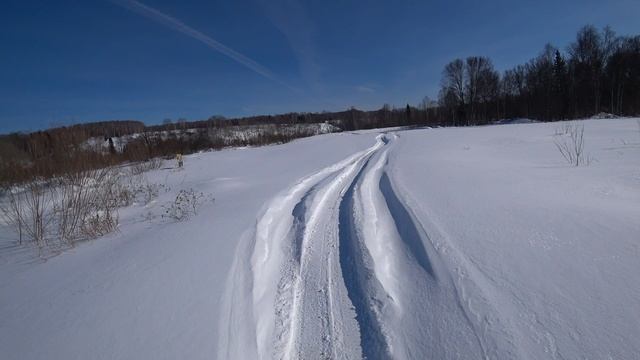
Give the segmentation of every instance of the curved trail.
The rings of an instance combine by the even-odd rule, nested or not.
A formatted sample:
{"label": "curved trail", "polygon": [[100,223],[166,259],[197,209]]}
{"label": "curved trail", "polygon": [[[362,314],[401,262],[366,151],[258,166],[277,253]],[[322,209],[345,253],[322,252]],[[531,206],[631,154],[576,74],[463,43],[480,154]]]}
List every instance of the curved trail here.
{"label": "curved trail", "polygon": [[433,247],[429,238],[413,215],[396,194],[387,172],[390,152],[399,136],[381,134],[373,146],[301,180],[267,204],[252,230],[247,233],[238,249],[224,299],[225,325],[220,329],[219,358],[333,359],[386,358],[410,359],[487,358],[485,345],[472,324],[455,287],[451,274]]}

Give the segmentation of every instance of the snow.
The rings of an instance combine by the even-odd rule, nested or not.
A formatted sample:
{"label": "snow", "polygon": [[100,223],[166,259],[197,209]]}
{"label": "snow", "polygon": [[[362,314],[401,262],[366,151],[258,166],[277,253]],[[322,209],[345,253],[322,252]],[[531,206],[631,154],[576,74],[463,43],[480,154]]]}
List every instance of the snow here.
{"label": "snow", "polygon": [[[493,358],[564,359],[631,359],[640,356],[640,281],[639,277],[640,213],[640,133],[635,119],[582,121],[585,127],[585,150],[597,160],[588,167],[568,167],[551,144],[557,123],[405,132],[394,162],[395,178],[407,205],[416,212],[452,273],[463,303],[476,326],[487,353]],[[493,343],[501,339],[505,344]]]}
{"label": "snow", "polygon": [[[15,236],[4,227],[0,232],[0,345],[6,359],[84,359],[88,358],[221,359],[316,358],[479,359],[630,359],[640,357],[640,235],[640,130],[635,119],[581,120],[585,128],[585,151],[595,159],[589,166],[570,167],[552,143],[560,123],[526,123],[468,128],[390,129],[324,135],[297,140],[284,145],[200,153],[185,157],[185,170],[163,168],[145,174],[150,182],[166,184],[170,190],[148,205],[137,204],[122,210],[120,232],[81,245],[45,261],[35,258],[31,250],[12,246]],[[162,205],[173,199],[179,190],[192,188],[216,197],[187,222],[172,222],[161,218]]]}
{"label": "snow", "polygon": [[[302,139],[283,146],[271,146],[242,150],[231,149],[185,156],[185,171],[159,170],[147,174],[150,181],[168,185],[172,189],[147,207],[142,206],[129,208],[120,213],[121,227],[119,233],[83,244],[72,250],[43,262],[10,245],[16,237],[5,230],[1,232],[2,250],[0,264],[0,345],[3,359],[76,359],[99,358],[209,359],[216,354],[221,293],[241,234],[255,223],[256,216],[266,201],[297,178],[338,161],[370,145],[374,140],[375,134],[348,139],[340,133],[313,138]],[[216,203],[204,205],[197,215],[187,222],[171,223],[157,217],[152,221],[144,220],[149,210],[156,215],[162,212],[161,205],[173,199],[179,190],[190,188],[214,195]]]}
{"label": "snow", "polygon": [[508,125],[515,124],[523,124],[536,123],[539,121],[535,120],[526,118],[518,118],[514,119],[506,119],[500,120],[495,122],[495,124],[499,125],[510,124]]}
{"label": "snow", "polygon": [[600,112],[592,116],[591,119],[613,119],[618,118],[618,116],[613,114],[604,112]]}

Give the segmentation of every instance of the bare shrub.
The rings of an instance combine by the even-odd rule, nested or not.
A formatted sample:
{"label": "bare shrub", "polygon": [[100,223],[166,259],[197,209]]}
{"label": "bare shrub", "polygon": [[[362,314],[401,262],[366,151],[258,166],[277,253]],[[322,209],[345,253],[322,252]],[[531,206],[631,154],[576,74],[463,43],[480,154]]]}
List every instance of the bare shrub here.
{"label": "bare shrub", "polygon": [[127,175],[126,188],[131,197],[131,202],[136,201],[141,201],[145,205],[149,203],[153,200],[158,197],[161,191],[169,191],[170,188],[163,184],[151,183],[141,174],[137,175]]}
{"label": "bare shrub", "polygon": [[105,235],[115,230],[118,225],[118,208],[130,205],[133,200],[133,194],[123,183],[121,173],[117,173],[111,170],[107,169],[96,189],[96,194],[91,211],[83,223],[82,231],[86,238],[94,238]]}
{"label": "bare shrub", "polygon": [[13,228],[18,235],[18,243],[22,245],[23,239],[23,228],[26,226],[25,221],[26,211],[24,208],[24,202],[19,201],[18,197],[13,192],[11,188],[2,191],[7,195],[3,198],[4,202],[0,205],[0,209],[2,216],[4,222]]}
{"label": "bare shrub", "polygon": [[118,225],[118,208],[130,204],[133,196],[127,187],[123,185],[122,175],[111,168],[105,168],[76,172],[70,172],[47,182],[39,181],[28,183],[22,188],[13,187],[5,191],[6,194],[0,207],[0,211],[7,223],[13,227],[18,235],[20,245],[25,241],[34,243],[41,249],[45,246],[63,247],[72,246],[79,240],[85,240],[104,235],[115,230]]}
{"label": "bare shrub", "polygon": [[13,227],[19,236],[18,242],[22,244],[25,238],[29,241],[34,243],[40,248],[46,245],[48,233],[52,220],[51,212],[53,199],[48,183],[40,181],[34,181],[27,184],[21,189],[14,188],[6,190],[6,198],[4,203],[0,207],[1,212],[7,223]]}
{"label": "bare shrub", "polygon": [[140,194],[143,202],[145,205],[149,203],[159,196],[160,191],[164,189],[166,192],[168,188],[164,184],[144,183],[138,190],[138,194]]}
{"label": "bare shrub", "polygon": [[61,243],[71,246],[78,240],[98,237],[112,231],[117,227],[118,221],[117,208],[130,204],[132,197],[130,192],[121,182],[121,175],[110,168],[67,174],[60,179],[60,184],[55,188],[57,193],[56,202],[54,207],[57,220],[58,235]]}
{"label": "bare shrub", "polygon": [[197,214],[198,209],[205,200],[214,201],[213,196],[205,196],[205,194],[201,192],[197,192],[193,189],[186,190],[182,189],[178,193],[173,201],[168,204],[163,206],[164,210],[163,218],[168,218],[177,221],[181,221],[186,220],[192,216]]}
{"label": "bare shrub", "polygon": [[93,207],[99,210],[105,208],[114,209],[131,205],[135,199],[135,195],[131,188],[125,183],[125,179],[128,175],[120,172],[116,172],[110,169],[106,173],[101,179],[100,185],[96,187],[98,204]]}
{"label": "bare shrub", "polygon": [[118,214],[110,209],[98,211],[85,218],[82,224],[81,231],[85,237],[90,239],[102,236],[112,232],[117,229],[118,223]]}
{"label": "bare shrub", "polygon": [[88,182],[94,180],[85,173],[72,173],[62,178],[59,185],[56,187],[57,195],[56,203],[54,209],[57,219],[58,235],[61,241],[70,245],[75,241],[79,234],[79,231],[95,202],[95,193]]}
{"label": "bare shrub", "polygon": [[146,161],[140,162],[135,164],[130,167],[130,171],[131,175],[139,175],[145,172],[158,169],[162,166],[163,160],[160,158],[156,157]]}
{"label": "bare shrub", "polygon": [[574,166],[589,165],[591,161],[591,157],[584,153],[584,125],[570,124],[565,128],[566,134],[555,136],[554,143],[557,149],[568,163]]}

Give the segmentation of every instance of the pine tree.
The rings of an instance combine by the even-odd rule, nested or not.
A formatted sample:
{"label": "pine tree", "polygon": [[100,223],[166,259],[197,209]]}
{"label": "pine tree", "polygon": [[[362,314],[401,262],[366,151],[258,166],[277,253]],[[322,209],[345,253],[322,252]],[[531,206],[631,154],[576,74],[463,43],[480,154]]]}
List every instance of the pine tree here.
{"label": "pine tree", "polygon": [[555,106],[554,107],[554,118],[559,119],[564,118],[566,114],[565,110],[568,106],[567,102],[568,100],[567,93],[568,85],[567,66],[565,61],[560,52],[556,50],[554,59],[553,70],[553,90]]}
{"label": "pine tree", "polygon": [[411,109],[409,104],[407,104],[406,107],[406,123],[407,125],[411,124]]}

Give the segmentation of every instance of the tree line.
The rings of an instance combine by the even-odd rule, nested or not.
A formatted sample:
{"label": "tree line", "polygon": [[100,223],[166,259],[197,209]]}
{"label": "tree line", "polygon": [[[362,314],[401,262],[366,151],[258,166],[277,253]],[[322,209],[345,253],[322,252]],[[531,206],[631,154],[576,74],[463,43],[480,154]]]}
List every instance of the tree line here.
{"label": "tree line", "polygon": [[[574,41],[569,44],[564,51],[547,43],[537,57],[499,74],[488,57],[476,56],[451,61],[444,67],[438,101],[427,99],[417,106],[408,105],[398,108],[385,105],[376,110],[365,111],[354,108],[336,112],[291,113],[227,119],[218,115],[208,119],[188,122],[185,118],[174,122],[167,119],[162,124],[149,126],[137,121],[111,121],[77,125],[27,133],[0,135],[0,184],[14,183],[39,177],[52,177],[60,173],[98,168],[124,162],[146,160],[158,156],[171,156],[179,152],[185,154],[207,149],[217,149],[229,146],[260,145],[285,142],[313,134],[301,127],[294,131],[279,131],[280,127],[316,123],[329,123],[344,131],[397,126],[462,126],[487,124],[499,119],[526,118],[548,121],[589,117],[602,112],[625,116],[640,115],[640,36],[619,36],[609,27],[599,30],[592,26],[586,26],[579,30]],[[247,140],[236,140],[230,144],[223,134],[233,127],[250,127],[259,125],[272,125],[272,130]],[[97,152],[86,148],[86,141],[91,138],[102,138],[109,143],[109,152]],[[137,134],[121,151],[114,151],[113,138]],[[171,136],[158,136],[161,132]]]}
{"label": "tree line", "polygon": [[488,123],[492,120],[523,117],[547,121],[581,118],[604,112],[625,116],[640,115],[640,36],[617,36],[610,26],[600,30],[588,24],[579,30],[574,41],[563,51],[550,44],[545,45],[540,54],[528,62],[507,70],[502,74],[495,70],[491,60],[486,57],[474,56],[463,59],[455,59],[446,65],[442,74],[441,89],[439,93],[439,105],[442,109],[440,120],[449,119],[448,125],[467,125]]}

